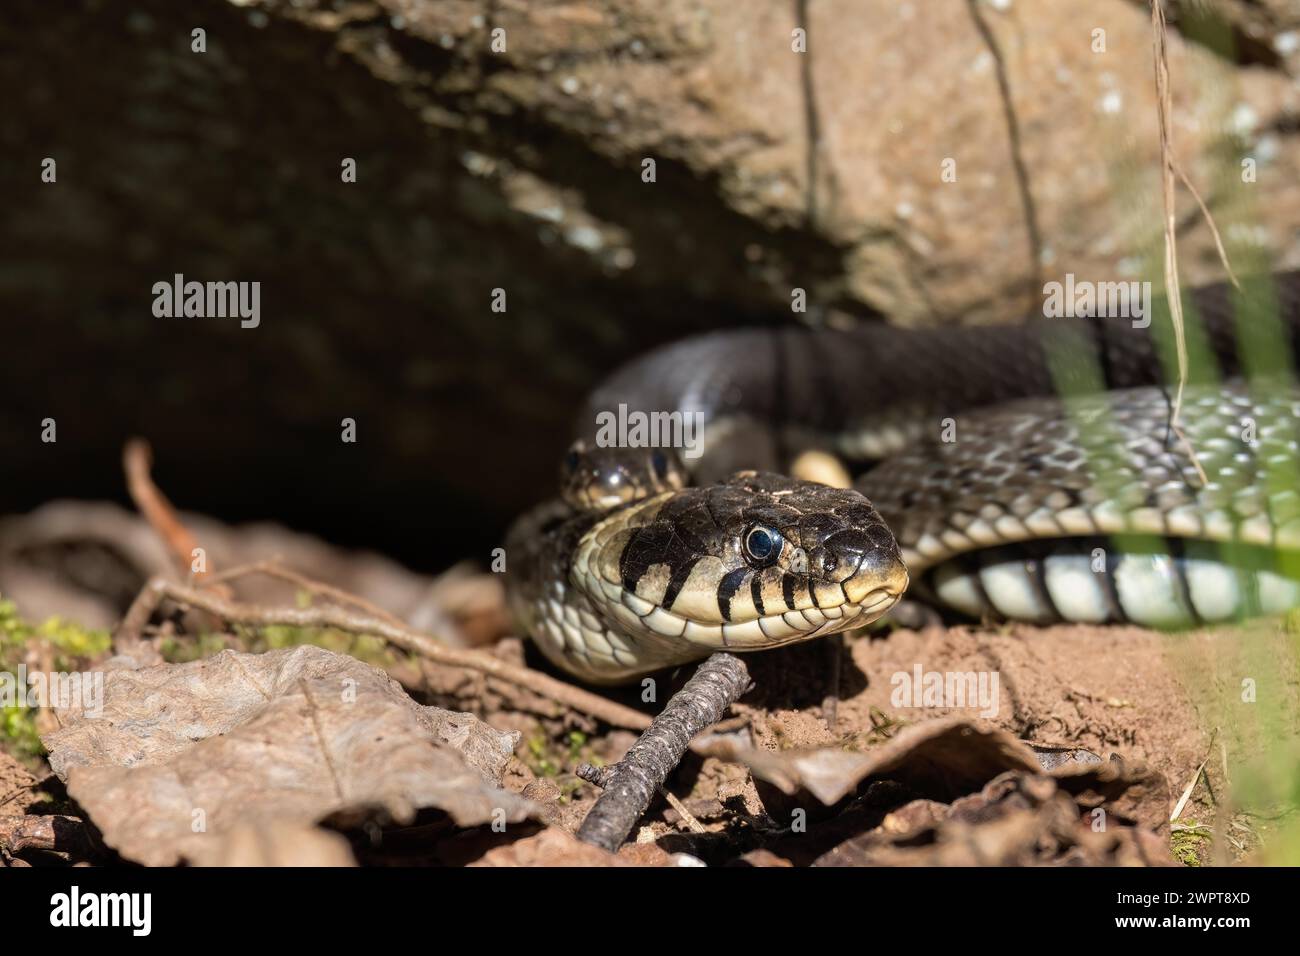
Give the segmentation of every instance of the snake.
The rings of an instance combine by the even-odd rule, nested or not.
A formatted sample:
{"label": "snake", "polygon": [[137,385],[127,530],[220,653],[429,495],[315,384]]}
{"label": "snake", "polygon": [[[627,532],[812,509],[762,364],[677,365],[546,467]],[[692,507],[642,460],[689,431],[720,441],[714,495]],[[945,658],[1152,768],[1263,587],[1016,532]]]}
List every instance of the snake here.
{"label": "snake", "polygon": [[[614,685],[726,650],[745,653],[868,626],[900,605],[905,594],[954,617],[988,621],[1126,623],[1167,630],[1208,625],[1300,607],[1300,394],[1290,373],[1300,312],[1300,270],[1193,289],[1184,296],[1188,376],[1174,386],[1177,350],[1166,300],[1155,298],[1142,321],[1094,309],[1072,318],[1034,318],[1005,325],[903,328],[876,321],[726,329],[663,345],[618,369],[589,394],[560,469],[560,494],[519,518],[507,536],[507,597],[519,624],[554,665],[585,682]],[[613,443],[595,425],[617,408],[666,423],[701,422],[686,448],[666,441]],[[810,454],[835,462],[849,480],[816,481],[796,473]]]}

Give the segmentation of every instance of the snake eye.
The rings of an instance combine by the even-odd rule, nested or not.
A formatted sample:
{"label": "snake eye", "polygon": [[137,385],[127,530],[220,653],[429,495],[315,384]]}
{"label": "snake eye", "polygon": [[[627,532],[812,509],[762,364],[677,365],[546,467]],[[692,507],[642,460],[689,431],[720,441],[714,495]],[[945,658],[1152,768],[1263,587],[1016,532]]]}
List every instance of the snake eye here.
{"label": "snake eye", "polygon": [[781,535],[774,529],[763,526],[755,526],[746,533],[744,540],[744,549],[747,556],[754,563],[763,566],[773,564],[780,553],[783,541]]}
{"label": "snake eye", "polygon": [[661,481],[666,479],[668,471],[668,461],[666,456],[661,450],[656,450],[652,453],[651,462],[655,474]]}

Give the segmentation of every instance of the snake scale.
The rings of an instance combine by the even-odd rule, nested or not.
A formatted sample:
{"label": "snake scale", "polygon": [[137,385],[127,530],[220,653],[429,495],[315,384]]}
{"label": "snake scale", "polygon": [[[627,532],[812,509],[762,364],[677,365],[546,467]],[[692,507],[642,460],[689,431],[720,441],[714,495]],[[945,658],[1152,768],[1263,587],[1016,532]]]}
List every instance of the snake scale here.
{"label": "snake scale", "polygon": [[[800,326],[722,331],[667,345],[623,367],[592,393],[579,419],[577,440],[562,466],[562,496],[519,519],[507,539],[511,609],[549,659],[582,680],[613,684],[726,649],[751,651],[867,625],[908,595],[968,617],[1033,621],[1125,622],[1175,628],[1300,607],[1300,394],[1290,373],[1300,315],[1300,271],[1194,290],[1185,296],[1191,371],[1177,430],[1170,429],[1172,354],[1167,304],[1157,298],[1146,323],[1115,317],[1036,318],[1017,325],[905,330],[867,321],[848,329]],[[698,415],[703,425],[692,449],[604,446],[593,426],[601,412],[619,408]],[[851,489],[780,476],[807,451],[831,453],[857,476]]]}

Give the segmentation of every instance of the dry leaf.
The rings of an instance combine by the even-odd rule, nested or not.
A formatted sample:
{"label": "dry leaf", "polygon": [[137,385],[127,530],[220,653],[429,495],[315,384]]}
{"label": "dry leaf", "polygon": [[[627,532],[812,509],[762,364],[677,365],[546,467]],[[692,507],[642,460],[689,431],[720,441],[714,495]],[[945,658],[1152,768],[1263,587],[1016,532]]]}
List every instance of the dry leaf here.
{"label": "dry leaf", "polygon": [[727,740],[709,744],[710,755],[744,764],[756,776],[793,795],[801,786],[827,806],[838,802],[869,777],[888,777],[906,785],[917,794],[944,800],[972,792],[1005,770],[1039,771],[1039,764],[1032,750],[1006,732],[962,718],[948,718],[907,727],[889,741],[862,753],[837,749],[769,751],[740,747]]}
{"label": "dry leaf", "polygon": [[[1167,809],[1168,791],[1161,775],[1112,763],[1071,769],[1051,776],[1011,770],[998,776],[980,790],[945,807],[930,801],[914,801],[887,815],[879,826],[845,841],[819,857],[814,864],[823,866],[904,865],[924,866],[1137,865],[1175,865],[1166,841],[1148,826],[1129,826],[1119,808],[1128,805],[1154,805],[1154,793],[1163,792]],[[1072,787],[1092,795],[1106,789],[1112,800],[1096,804],[1071,794]],[[1107,812],[1100,816],[1091,812],[1099,806]]]}
{"label": "dry leaf", "polygon": [[385,673],[354,659],[308,645],[259,655],[225,651],[204,660],[105,673],[102,715],[63,711],[64,727],[44,737],[51,765],[112,846],[127,858],[152,865],[219,862],[238,851],[225,844],[237,828],[309,828],[331,816],[349,817],[380,810],[399,822],[409,821],[418,808],[439,807],[461,826],[521,820],[532,812],[530,802],[497,786],[519,736],[497,732],[472,716],[418,705]]}

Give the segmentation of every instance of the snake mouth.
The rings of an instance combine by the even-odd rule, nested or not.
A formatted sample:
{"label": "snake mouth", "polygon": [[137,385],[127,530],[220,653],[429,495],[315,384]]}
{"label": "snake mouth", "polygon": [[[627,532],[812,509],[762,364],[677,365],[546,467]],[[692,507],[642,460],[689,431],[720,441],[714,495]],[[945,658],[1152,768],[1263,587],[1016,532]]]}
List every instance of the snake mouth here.
{"label": "snake mouth", "polygon": [[909,582],[906,567],[898,560],[873,561],[865,558],[853,573],[835,589],[844,599],[837,603],[823,602],[755,617],[751,620],[706,627],[687,625],[682,636],[693,642],[714,648],[737,650],[771,648],[866,626],[877,620],[899,602]]}
{"label": "snake mouth", "polygon": [[908,583],[908,573],[901,561],[888,562],[883,566],[865,560],[857,570],[841,583],[831,588],[842,597],[835,604],[827,601],[724,622],[701,621],[646,600],[606,582],[602,588],[612,617],[627,631],[656,639],[678,639],[704,648],[742,651],[777,647],[865,626],[879,619],[899,601]]}
{"label": "snake mouth", "polygon": [[870,620],[863,623],[876,620],[896,604],[901,598],[901,593],[882,588],[878,588],[870,592],[865,599],[859,602],[859,614],[870,616]]}

